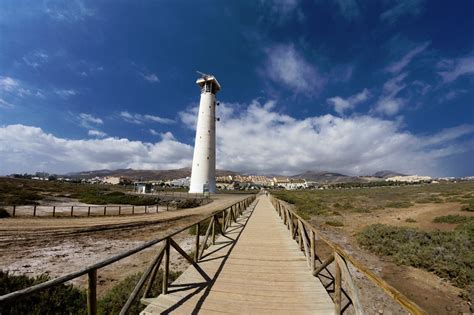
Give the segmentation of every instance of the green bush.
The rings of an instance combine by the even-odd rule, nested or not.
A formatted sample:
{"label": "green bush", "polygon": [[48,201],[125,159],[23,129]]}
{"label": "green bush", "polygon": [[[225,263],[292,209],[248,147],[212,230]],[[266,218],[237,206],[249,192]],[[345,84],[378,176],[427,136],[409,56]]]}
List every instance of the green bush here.
{"label": "green bush", "polygon": [[456,224],[467,223],[471,221],[474,221],[474,217],[463,216],[459,215],[446,215],[448,216],[443,216],[435,217],[433,220],[433,222],[438,223],[447,223]]}
{"label": "green bush", "polygon": [[112,192],[94,191],[88,191],[81,193],[77,196],[80,202],[88,204],[96,204],[100,205],[111,204],[121,204],[138,205],[136,206],[145,205],[152,205],[156,204],[161,200],[158,197],[142,196],[127,194],[117,191]]}
{"label": "green bush", "polygon": [[461,207],[461,211],[468,211],[473,212],[474,210],[474,202],[471,202],[471,203],[464,205]]}
{"label": "green bush", "polygon": [[[29,296],[22,298],[19,300],[0,304],[0,313],[5,315],[10,314],[85,314],[86,297],[85,293],[70,285],[63,284],[52,288],[40,291]],[[50,279],[47,275],[43,275],[32,278],[22,275],[21,276],[11,275],[6,272],[0,271],[0,295],[2,295],[44,282]]]}
{"label": "green bush", "polygon": [[[130,276],[121,281],[104,295],[98,302],[98,314],[119,314],[123,306],[126,302],[129,296],[135,287],[143,273],[137,273]],[[131,314],[139,314],[144,308],[139,299],[144,295],[145,285],[139,293],[137,298],[132,305],[128,313]],[[152,287],[151,296],[156,297],[161,292],[162,276],[161,270],[159,270]],[[169,277],[170,282],[174,281],[180,274],[175,272],[170,272]]]}
{"label": "green bush", "polygon": [[7,212],[8,211],[2,208],[0,208],[0,218],[5,218],[10,217],[10,214]]}
{"label": "green bush", "polygon": [[390,202],[385,205],[386,207],[391,208],[408,208],[414,205],[410,202],[406,201],[393,201],[395,202]]}
{"label": "green bush", "polygon": [[357,240],[362,246],[379,255],[392,257],[396,263],[421,268],[433,272],[443,278],[449,279],[459,287],[464,287],[473,284],[474,280],[474,221],[459,225],[454,231],[445,232],[437,231],[426,232],[418,230],[413,228],[397,227],[381,224],[370,225],[357,234]]}
{"label": "green bush", "polygon": [[332,220],[330,221],[326,221],[325,224],[327,225],[339,227],[344,226],[343,222],[339,221]]}

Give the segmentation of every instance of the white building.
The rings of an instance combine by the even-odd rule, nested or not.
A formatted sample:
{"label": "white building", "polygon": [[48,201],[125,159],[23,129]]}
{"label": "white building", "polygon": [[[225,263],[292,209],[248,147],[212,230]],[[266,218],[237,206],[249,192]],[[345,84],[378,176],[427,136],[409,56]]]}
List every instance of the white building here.
{"label": "white building", "polygon": [[397,176],[391,177],[386,179],[386,181],[397,182],[403,182],[414,183],[430,181],[433,179],[429,176],[409,175],[411,176]]}
{"label": "white building", "polygon": [[197,125],[191,177],[190,189],[189,193],[198,193],[209,192],[214,193],[216,189],[215,174],[216,165],[215,154],[215,128],[216,120],[215,113],[216,101],[215,94],[222,89],[215,77],[211,75],[204,74],[196,82],[201,89],[201,94]]}

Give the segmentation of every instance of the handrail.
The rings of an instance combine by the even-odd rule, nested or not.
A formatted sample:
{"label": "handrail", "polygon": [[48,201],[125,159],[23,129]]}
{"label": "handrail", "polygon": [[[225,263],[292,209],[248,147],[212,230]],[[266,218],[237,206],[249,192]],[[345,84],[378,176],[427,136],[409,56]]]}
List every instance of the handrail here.
{"label": "handrail", "polygon": [[[357,288],[353,285],[347,265],[347,261],[370,280],[383,290],[395,301],[412,314],[427,314],[424,310],[392,286],[376,275],[359,261],[344,251],[342,247],[334,243],[322,234],[312,225],[305,220],[293,210],[288,207],[287,203],[270,195],[272,203],[282,219],[284,224],[287,225],[291,235],[295,238],[303,249],[314,276],[317,276],[322,270],[326,270],[327,266],[336,261],[335,293],[336,313],[342,314],[344,310],[348,305],[341,310],[340,291],[336,293],[337,289],[341,290],[341,273],[349,284],[348,292],[356,314],[363,314],[358,299]],[[333,250],[333,255],[330,257],[317,268],[314,263],[315,257],[314,239],[315,235]],[[310,241],[312,247],[308,250],[306,230],[310,230],[311,234]],[[311,253],[307,256],[310,249]],[[296,223],[293,222],[296,218]]]}
{"label": "handrail", "polygon": [[[36,285],[0,296],[0,305],[10,301],[16,300],[42,290],[56,286],[86,274],[89,274],[89,281],[87,298],[88,302],[88,314],[96,314],[96,288],[97,270],[146,249],[163,241],[166,241],[165,247],[166,275],[166,279],[168,278],[169,266],[169,249],[171,244],[182,255],[188,260],[192,258],[183,255],[184,251],[177,248],[177,244],[171,239],[176,235],[195,226],[197,231],[196,238],[196,251],[199,251],[199,229],[200,223],[211,220],[209,227],[212,226],[212,240],[215,240],[215,225],[219,223],[218,215],[222,214],[223,218],[226,218],[219,229],[224,234],[225,228],[230,224],[230,220],[235,221],[238,216],[256,199],[255,195],[252,195],[223,209],[215,211],[201,219],[187,225],[165,236],[148,241],[134,248],[101,261],[74,272],[65,275]],[[159,256],[158,258],[153,260],[152,264],[145,274],[147,277],[151,275],[155,276],[157,272],[151,272],[156,266],[156,271],[161,260]],[[202,245],[202,249],[207,246],[207,238],[211,235],[207,235]],[[167,284],[163,283],[163,292],[166,293],[167,288]],[[139,281],[138,285],[142,286],[146,278]],[[197,263],[199,257],[196,256],[195,263]],[[132,303],[127,303],[128,308]],[[162,255],[161,250],[158,255]],[[135,290],[131,294],[136,294]]]}

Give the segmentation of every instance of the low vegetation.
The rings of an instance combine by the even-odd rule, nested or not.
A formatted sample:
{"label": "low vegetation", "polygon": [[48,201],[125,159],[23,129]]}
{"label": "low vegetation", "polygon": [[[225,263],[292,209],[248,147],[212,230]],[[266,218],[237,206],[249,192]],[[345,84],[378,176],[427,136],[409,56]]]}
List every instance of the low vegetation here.
{"label": "low vegetation", "polygon": [[410,223],[416,223],[417,221],[415,219],[411,218],[407,218],[405,221],[405,222]]}
{"label": "low vegetation", "polygon": [[[21,299],[21,303],[18,301],[14,301],[0,305],[0,314],[77,314],[86,314],[86,293],[70,285],[63,284],[49,289],[44,290]],[[98,314],[118,314],[141,277],[142,273],[137,273],[122,280],[114,287],[105,294],[98,302]],[[0,295],[2,295],[50,280],[47,274],[32,278],[25,276],[19,276],[13,275],[0,271]],[[139,301],[145,291],[143,287],[141,291],[128,313],[133,314],[138,314],[144,307]],[[151,292],[152,296],[157,296],[161,291],[161,286],[162,280],[161,271],[159,271],[156,278]],[[174,281],[180,274],[175,272],[170,272],[170,281]]]}
{"label": "low vegetation", "polygon": [[[109,314],[119,314],[120,311],[142,275],[141,273],[137,273],[130,276],[121,281],[104,295],[98,302],[98,314],[108,315]],[[139,299],[143,296],[145,288],[142,288],[137,298],[132,305],[128,313],[131,314],[139,314],[144,308]],[[155,281],[152,287],[151,296],[156,296],[161,292],[162,274],[161,269],[157,274]],[[170,272],[169,277],[170,281],[174,281],[180,274],[175,272]]]}
{"label": "low vegetation", "polygon": [[334,211],[341,212],[370,212],[374,210],[386,208],[408,208],[418,203],[433,203],[452,202],[454,197],[457,201],[462,203],[464,211],[474,211],[474,200],[473,196],[474,188],[474,182],[447,183],[414,185],[400,186],[348,188],[344,189],[312,190],[302,190],[292,191],[276,190],[271,192],[277,197],[295,205],[298,213],[307,219],[314,215],[332,215]]}
{"label": "low vegetation", "polygon": [[9,213],[7,212],[8,211],[2,208],[0,208],[0,218],[5,218],[10,217]]}
{"label": "low vegetation", "polygon": [[325,224],[328,225],[338,227],[344,226],[343,222],[334,220],[328,220],[330,221],[326,221]]}
{"label": "low vegetation", "polygon": [[134,195],[128,194],[123,193],[125,192],[115,191],[111,192],[105,191],[87,191],[82,193],[74,195],[80,200],[78,201],[88,204],[97,204],[101,205],[110,204],[125,204],[141,206],[146,205],[153,205],[159,203],[160,198],[156,197]]}
{"label": "low vegetation", "polygon": [[[71,285],[67,285],[63,284],[52,288],[41,291],[21,299],[21,302],[15,301],[0,304],[0,314],[85,314],[86,297],[84,293]],[[44,282],[50,279],[47,275],[43,275],[32,278],[25,276],[12,275],[0,270],[0,295],[2,295]]]}
{"label": "low vegetation", "polygon": [[463,216],[459,215],[446,215],[448,216],[443,216],[435,217],[433,220],[433,222],[438,223],[443,223],[458,224],[467,223],[473,221],[474,223],[474,217]]}
{"label": "low vegetation", "polygon": [[427,232],[418,230],[413,228],[398,227],[381,224],[370,225],[357,234],[357,240],[362,246],[379,255],[391,257],[397,263],[424,269],[433,272],[439,276],[450,280],[459,287],[466,287],[474,284],[474,221],[470,220],[469,222],[461,224],[453,231],[446,232],[436,231]]}

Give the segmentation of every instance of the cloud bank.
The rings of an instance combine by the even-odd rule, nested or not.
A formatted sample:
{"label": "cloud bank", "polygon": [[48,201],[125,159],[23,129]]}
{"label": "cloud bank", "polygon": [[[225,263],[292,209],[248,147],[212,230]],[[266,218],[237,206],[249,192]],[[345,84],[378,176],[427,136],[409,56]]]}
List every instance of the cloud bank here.
{"label": "cloud bank", "polygon": [[[407,173],[438,175],[441,169],[440,159],[463,152],[468,149],[464,141],[472,141],[474,125],[463,125],[442,130],[434,134],[416,135],[404,130],[399,122],[368,115],[337,117],[330,114],[299,119],[277,112],[274,101],[261,102],[253,101],[249,105],[221,104],[218,110],[221,120],[217,126],[217,167],[252,173],[263,173],[294,174],[308,170],[323,170],[336,171],[352,174],[368,174],[381,169],[391,169]],[[0,173],[27,172],[42,170],[59,173],[82,170],[126,168],[145,169],[167,169],[191,166],[193,146],[180,142],[169,132],[161,134],[161,139],[155,143],[150,143],[110,137],[101,139],[74,140],[56,137],[39,128],[22,125],[0,126]],[[195,129],[195,107],[178,115],[191,131]],[[234,106],[240,106],[239,110],[234,110]]]}

